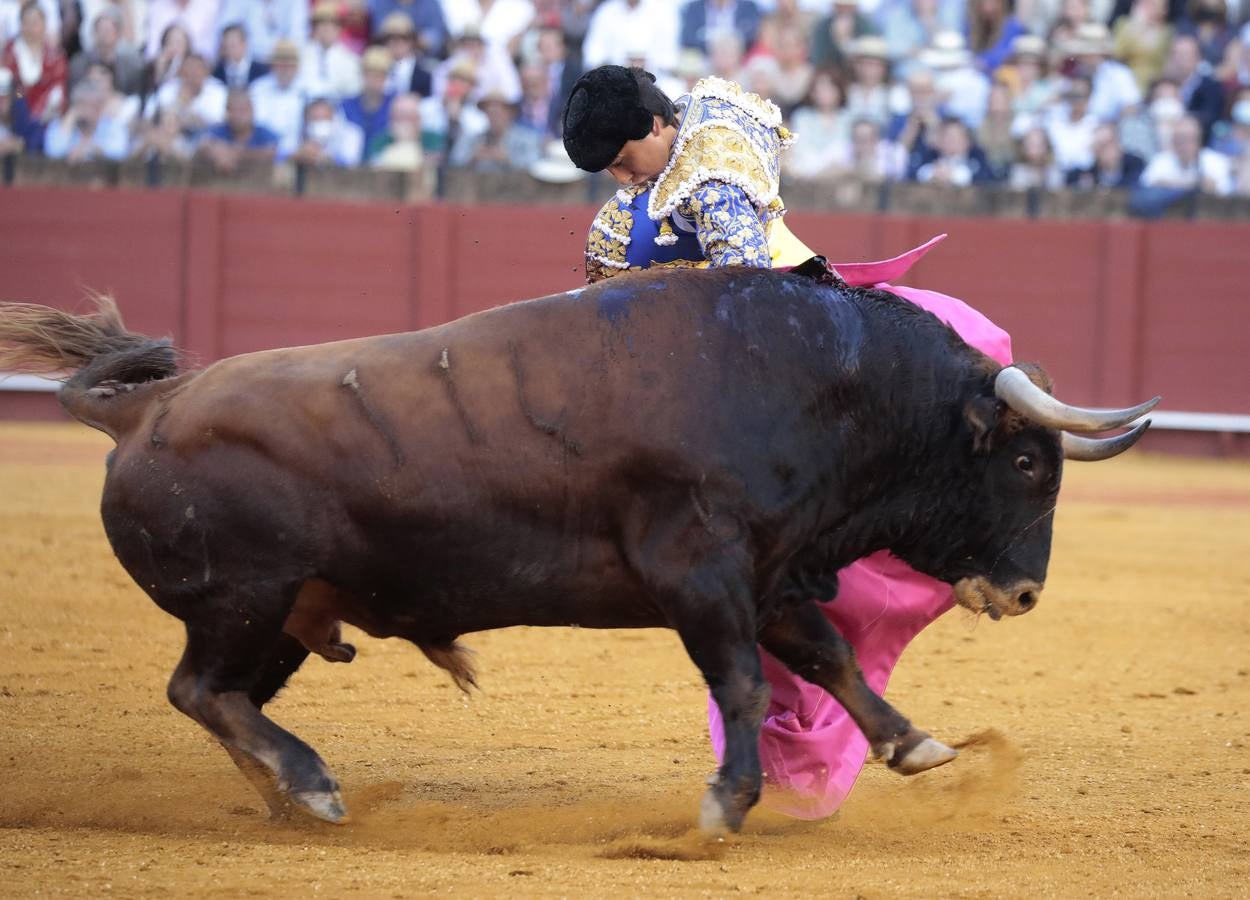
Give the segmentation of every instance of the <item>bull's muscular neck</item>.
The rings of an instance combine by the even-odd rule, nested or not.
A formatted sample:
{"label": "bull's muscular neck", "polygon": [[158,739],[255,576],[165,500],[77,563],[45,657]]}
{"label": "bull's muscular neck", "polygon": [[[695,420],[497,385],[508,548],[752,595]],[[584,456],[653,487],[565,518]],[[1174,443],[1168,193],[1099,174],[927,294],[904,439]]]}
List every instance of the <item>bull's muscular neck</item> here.
{"label": "bull's muscular neck", "polygon": [[940,576],[949,564],[944,558],[950,547],[941,535],[954,533],[964,499],[957,491],[969,470],[983,464],[971,454],[971,439],[963,414],[964,401],[975,394],[990,391],[995,364],[966,344],[936,317],[888,293],[869,289],[820,287],[812,297],[827,312],[828,331],[808,363],[821,374],[822,387],[810,410],[823,434],[823,502],[819,506],[817,530],[822,553],[829,568],[839,568],[876,550],[889,549],[921,571]]}

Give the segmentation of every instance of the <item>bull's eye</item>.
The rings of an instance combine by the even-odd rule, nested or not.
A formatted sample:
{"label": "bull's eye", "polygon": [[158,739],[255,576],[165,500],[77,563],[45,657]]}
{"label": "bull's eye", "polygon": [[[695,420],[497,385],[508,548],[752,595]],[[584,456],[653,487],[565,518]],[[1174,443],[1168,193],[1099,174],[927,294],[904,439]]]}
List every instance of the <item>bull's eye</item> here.
{"label": "bull's eye", "polygon": [[1022,454],[1015,459],[1015,465],[1022,473],[1031,474],[1034,468],[1034,463],[1032,457],[1026,454]]}

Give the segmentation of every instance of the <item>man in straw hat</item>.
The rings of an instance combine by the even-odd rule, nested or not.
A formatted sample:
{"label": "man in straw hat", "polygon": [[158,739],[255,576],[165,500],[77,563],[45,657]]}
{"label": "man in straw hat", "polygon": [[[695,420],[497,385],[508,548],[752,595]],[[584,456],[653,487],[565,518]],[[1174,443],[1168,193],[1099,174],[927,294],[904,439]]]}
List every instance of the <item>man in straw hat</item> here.
{"label": "man in straw hat", "polygon": [[364,162],[368,162],[371,157],[371,147],[388,126],[390,106],[395,95],[387,90],[387,81],[393,58],[385,47],[375,46],[366,50],[362,59],[363,82],[361,93],[342,102],[342,112],[346,119],[361,129],[364,137]]}
{"label": "man in straw hat", "polygon": [[1122,63],[1112,58],[1113,42],[1109,31],[1105,25],[1094,21],[1079,25],[1074,35],[1066,44],[1066,55],[1077,60],[1077,71],[1091,79],[1093,90],[1089,105],[1091,114],[1101,121],[1116,121],[1126,109],[1141,103],[1141,91],[1130,69]]}
{"label": "man in straw hat", "polygon": [[[607,65],[589,71],[578,80],[563,113],[564,145],[573,163],[587,172],[606,171],[622,186],[593,219],[585,256],[587,280],[593,282],[632,270],[658,266],[803,266],[805,271],[824,272],[824,262],[785,228],[778,184],[781,151],[793,140],[772,103],[718,77],[703,79],[675,102],[658,88],[653,75],[641,69]],[[791,815],[816,819],[833,814],[853,785],[866,757],[867,740],[832,697],[765,656],[762,664],[773,694],[761,734],[761,757],[766,779],[764,803]],[[953,605],[951,587],[914,571],[884,551],[839,572],[837,602],[823,605],[826,615],[853,645],[868,684],[881,692],[903,648],[924,626]],[[974,345],[1004,364],[1010,362],[1009,336],[966,305],[942,294],[888,285],[935,243],[937,239],[900,257],[881,263],[840,265],[820,277],[839,277],[850,284],[882,286],[937,314]],[[709,700],[709,716],[714,750],[723,757],[724,741],[719,709]]]}
{"label": "man in straw hat", "polygon": [[361,58],[341,43],[342,27],[342,14],[337,0],[318,0],[312,10],[312,37],[302,48],[300,77],[313,96],[340,99],[357,95],[361,89]]}

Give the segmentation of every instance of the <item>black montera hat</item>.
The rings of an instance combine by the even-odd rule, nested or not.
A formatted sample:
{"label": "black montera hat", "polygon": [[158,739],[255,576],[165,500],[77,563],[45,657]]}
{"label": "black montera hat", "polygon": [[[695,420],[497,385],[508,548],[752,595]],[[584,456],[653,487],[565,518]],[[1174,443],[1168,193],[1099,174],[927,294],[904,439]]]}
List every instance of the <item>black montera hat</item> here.
{"label": "black montera hat", "polygon": [[601,171],[611,164],[626,142],[644,138],[652,128],[653,114],[645,108],[641,99],[638,77],[655,78],[649,73],[616,65],[604,65],[584,73],[574,84],[563,114],[563,142],[568,155],[578,168],[592,172]]}

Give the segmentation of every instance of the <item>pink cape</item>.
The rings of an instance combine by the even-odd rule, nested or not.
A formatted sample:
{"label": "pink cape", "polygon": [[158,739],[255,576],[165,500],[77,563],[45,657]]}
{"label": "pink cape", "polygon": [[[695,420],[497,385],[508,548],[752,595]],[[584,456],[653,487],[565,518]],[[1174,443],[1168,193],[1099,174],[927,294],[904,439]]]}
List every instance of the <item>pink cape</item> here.
{"label": "pink cape", "polygon": [[[760,750],[765,782],[763,805],[798,818],[817,819],[832,815],[850,792],[865,761],[869,743],[842,707],[823,690],[799,678],[761,649],[763,671],[773,690],[761,733]],[[826,616],[853,647],[869,687],[883,694],[890,675],[905,647],[923,628],[954,605],[950,586],[917,572],[884,550],[840,570],[837,600],[821,606]],[[836,272],[850,285],[881,287],[931,312],[952,326],[968,342],[1005,366],[1012,361],[1009,335],[962,301],[936,292],[892,285],[888,282],[900,277],[946,235],[942,235],[893,259],[878,262],[835,265]],[[709,727],[716,758],[722,761],[725,747],[720,711],[709,696]]]}

